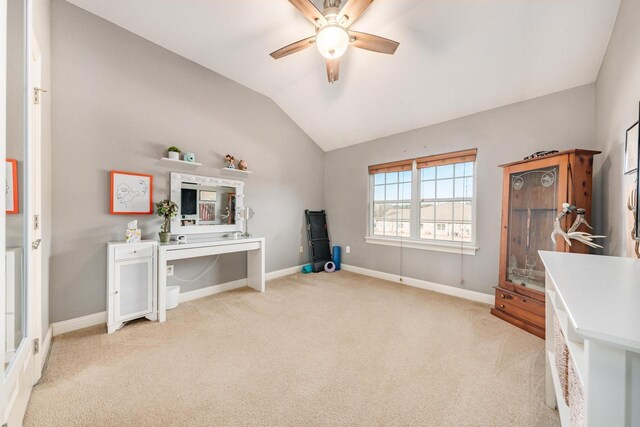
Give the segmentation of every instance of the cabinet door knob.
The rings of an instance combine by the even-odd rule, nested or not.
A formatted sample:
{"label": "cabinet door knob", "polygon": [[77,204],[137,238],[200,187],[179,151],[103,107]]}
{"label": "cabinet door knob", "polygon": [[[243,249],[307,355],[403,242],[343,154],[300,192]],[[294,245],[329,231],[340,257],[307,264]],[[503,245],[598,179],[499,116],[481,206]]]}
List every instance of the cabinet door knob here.
{"label": "cabinet door knob", "polygon": [[120,291],[115,291],[114,294],[118,294],[119,292]]}

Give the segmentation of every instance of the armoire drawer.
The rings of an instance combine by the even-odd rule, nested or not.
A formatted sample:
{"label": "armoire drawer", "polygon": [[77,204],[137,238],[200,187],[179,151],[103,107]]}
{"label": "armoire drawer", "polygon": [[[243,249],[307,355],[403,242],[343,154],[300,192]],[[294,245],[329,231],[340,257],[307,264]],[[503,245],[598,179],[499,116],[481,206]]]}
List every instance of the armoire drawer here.
{"label": "armoire drawer", "polygon": [[526,296],[511,292],[501,288],[496,288],[495,297],[495,306],[498,307],[501,303],[505,301],[508,303],[531,312],[544,318],[545,314],[545,303]]}
{"label": "armoire drawer", "polygon": [[139,258],[152,257],[155,249],[155,245],[141,245],[137,244],[135,245],[127,246],[125,245],[119,246],[115,248],[115,260],[118,261],[122,260]]}
{"label": "armoire drawer", "polygon": [[496,300],[495,308],[532,324],[541,328],[545,328],[545,316],[543,315],[541,316],[520,307],[504,300],[500,301]]}

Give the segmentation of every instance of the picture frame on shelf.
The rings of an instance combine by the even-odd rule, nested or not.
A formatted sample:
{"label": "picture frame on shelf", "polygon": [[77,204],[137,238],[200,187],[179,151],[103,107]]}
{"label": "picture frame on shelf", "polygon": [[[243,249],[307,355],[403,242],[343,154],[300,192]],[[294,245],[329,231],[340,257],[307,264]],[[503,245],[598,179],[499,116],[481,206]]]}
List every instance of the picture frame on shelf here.
{"label": "picture frame on shelf", "polygon": [[635,124],[628,128],[626,132],[625,143],[625,158],[624,173],[625,175],[633,173],[637,171],[638,165],[638,161],[639,129],[639,122],[636,122]]}
{"label": "picture frame on shelf", "polygon": [[6,214],[19,214],[19,191],[18,187],[19,185],[18,176],[18,163],[16,159],[6,159]]}
{"label": "picture frame on shelf", "polygon": [[153,214],[153,176],[151,175],[119,171],[111,171],[110,202],[110,213],[114,215]]}

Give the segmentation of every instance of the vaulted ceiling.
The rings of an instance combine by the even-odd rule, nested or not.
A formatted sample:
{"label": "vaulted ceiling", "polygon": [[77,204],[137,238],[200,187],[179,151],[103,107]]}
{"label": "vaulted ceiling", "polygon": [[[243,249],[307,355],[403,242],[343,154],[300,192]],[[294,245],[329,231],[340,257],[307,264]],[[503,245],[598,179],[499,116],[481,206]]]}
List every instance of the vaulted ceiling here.
{"label": "vaulted ceiling", "polygon": [[[285,45],[314,34],[312,25],[286,0],[68,0],[72,3],[197,63],[221,74],[271,98],[320,146],[327,151],[444,121],[593,82],[597,76],[616,17],[620,0],[376,0],[352,28],[357,31],[372,33],[401,42],[397,52],[391,56],[350,48],[342,59],[339,81],[332,85],[327,82],[324,60],[315,49],[308,49],[276,61],[267,54]],[[321,9],[321,1],[313,1]]]}

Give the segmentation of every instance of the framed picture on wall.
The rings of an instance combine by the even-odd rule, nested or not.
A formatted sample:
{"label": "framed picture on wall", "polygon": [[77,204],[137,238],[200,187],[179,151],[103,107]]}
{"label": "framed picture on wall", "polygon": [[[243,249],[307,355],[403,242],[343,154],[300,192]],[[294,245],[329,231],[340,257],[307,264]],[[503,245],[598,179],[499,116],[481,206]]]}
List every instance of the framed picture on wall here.
{"label": "framed picture on wall", "polygon": [[637,121],[634,125],[627,129],[626,133],[625,146],[625,161],[624,174],[630,174],[637,171],[638,166],[638,162],[639,128],[639,124]]}
{"label": "framed picture on wall", "polygon": [[5,186],[6,210],[6,214],[15,214],[19,213],[18,179],[18,169],[17,160],[13,159],[6,159],[6,188]]}
{"label": "framed picture on wall", "polygon": [[152,191],[153,189],[153,175],[148,175],[128,172],[116,171],[111,171],[111,180],[110,213],[126,215],[131,214],[153,214],[153,209]]}

